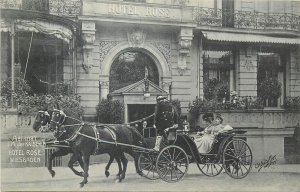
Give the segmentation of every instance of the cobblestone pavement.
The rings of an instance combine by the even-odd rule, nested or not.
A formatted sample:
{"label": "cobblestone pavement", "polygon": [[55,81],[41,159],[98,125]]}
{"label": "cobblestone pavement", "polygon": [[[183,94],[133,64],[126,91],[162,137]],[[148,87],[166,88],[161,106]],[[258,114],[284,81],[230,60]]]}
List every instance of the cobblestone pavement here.
{"label": "cobblestone pavement", "polygon": [[90,175],[88,184],[81,188],[78,186],[82,179],[76,176],[66,167],[53,167],[56,172],[56,176],[52,178],[45,167],[29,168],[6,168],[1,170],[2,191],[88,191],[211,191],[215,192],[220,191],[235,191],[239,192],[260,191],[277,191],[300,192],[300,165],[274,165],[259,172],[254,167],[250,174],[245,179],[232,179],[225,172],[215,177],[209,177],[202,175],[195,164],[190,164],[188,173],[182,181],[175,183],[167,183],[161,180],[154,181],[141,177],[135,173],[133,163],[129,161],[127,174],[125,180],[121,183],[116,183],[114,175],[117,173],[117,166],[114,162],[111,167],[111,176],[108,178],[105,177],[104,170],[105,164],[101,164],[91,165],[89,173]]}

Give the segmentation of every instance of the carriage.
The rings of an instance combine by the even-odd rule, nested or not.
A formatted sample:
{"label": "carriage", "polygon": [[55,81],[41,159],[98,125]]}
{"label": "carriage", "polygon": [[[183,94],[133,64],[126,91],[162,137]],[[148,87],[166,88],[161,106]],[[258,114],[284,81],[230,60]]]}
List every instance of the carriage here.
{"label": "carriage", "polygon": [[[246,131],[236,129],[220,133],[215,136],[213,144],[209,152],[205,154],[199,154],[194,139],[197,135],[191,132],[182,131],[175,128],[168,128],[163,137],[159,151],[153,150],[153,145],[157,134],[155,128],[143,128],[143,134],[136,134],[146,145],[142,146],[133,138],[134,143],[127,143],[126,139],[117,140],[116,134],[120,132],[123,137],[127,130],[132,133],[138,132],[134,127],[127,125],[106,124],[98,125],[90,125],[78,119],[68,116],[61,110],[54,110],[51,118],[42,111],[38,113],[37,117],[42,117],[35,120],[35,132],[43,124],[49,123],[49,130],[53,129],[55,137],[60,140],[53,142],[63,143],[68,146],[73,141],[72,148],[60,148],[56,156],[62,154],[74,153],[68,165],[76,175],[83,176],[84,180],[80,184],[82,186],[87,183],[89,160],[90,155],[103,154],[103,152],[109,153],[111,158],[106,168],[107,171],[116,154],[112,153],[114,148],[116,150],[123,148],[119,157],[125,167],[121,173],[120,164],[119,162],[119,180],[124,179],[127,165],[127,160],[122,152],[130,154],[134,151],[138,155],[138,159],[135,158],[135,165],[138,173],[147,178],[153,180],[160,178],[167,182],[177,182],[183,179],[187,172],[190,163],[194,162],[203,174],[210,177],[219,175],[224,170],[230,177],[238,179],[246,177],[250,171],[252,166],[252,153],[250,148],[246,142],[237,136],[245,133]],[[72,166],[75,161],[81,159],[80,154],[82,154],[85,160],[83,168],[84,172],[78,173]],[[50,163],[48,169],[53,177],[55,173]],[[99,152],[99,146],[106,150]],[[51,155],[50,162],[55,157]],[[81,153],[77,152],[81,150]]]}
{"label": "carriage", "polygon": [[[177,182],[184,178],[188,170],[189,164],[190,163],[194,162],[202,173],[207,176],[211,177],[219,175],[224,170],[231,178],[240,179],[246,177],[250,171],[252,166],[252,153],[250,148],[246,142],[242,139],[237,137],[237,135],[243,134],[247,131],[237,130],[233,130],[218,134],[215,138],[211,149],[209,153],[203,154],[198,153],[198,152],[194,139],[198,135],[179,130],[171,130],[168,137],[164,137],[159,153],[147,150],[141,151],[138,162],[139,168],[143,173],[144,177],[153,180],[160,178],[167,182]],[[147,128],[143,130],[143,134],[149,145],[153,144],[154,136],[155,130],[150,130],[154,128]]]}

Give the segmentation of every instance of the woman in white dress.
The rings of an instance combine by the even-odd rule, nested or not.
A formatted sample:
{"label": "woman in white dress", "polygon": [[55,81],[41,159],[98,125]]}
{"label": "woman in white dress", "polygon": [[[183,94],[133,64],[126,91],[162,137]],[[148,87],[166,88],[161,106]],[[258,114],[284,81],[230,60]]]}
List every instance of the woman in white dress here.
{"label": "woman in white dress", "polygon": [[222,125],[223,119],[220,115],[218,115],[209,126],[205,128],[206,129],[198,134],[198,135],[202,135],[194,140],[197,146],[199,153],[208,153],[211,149],[215,136],[220,133],[226,131],[234,129],[231,126],[227,125],[226,126]]}

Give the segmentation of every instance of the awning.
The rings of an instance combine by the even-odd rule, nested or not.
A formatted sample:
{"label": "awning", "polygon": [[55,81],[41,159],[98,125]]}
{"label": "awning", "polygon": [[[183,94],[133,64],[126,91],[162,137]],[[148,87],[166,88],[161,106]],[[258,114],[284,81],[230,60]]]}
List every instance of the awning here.
{"label": "awning", "polygon": [[[44,21],[40,21],[26,20],[18,19],[16,20],[15,21],[15,29],[18,31],[27,31],[39,33],[43,33],[48,35],[53,36],[59,39],[61,39],[68,43],[69,43],[72,38],[72,31],[68,28],[62,25],[57,24]],[[1,32],[8,32],[11,30],[11,26],[10,21],[7,21],[3,19],[0,19],[1,26],[0,29]]]}
{"label": "awning", "polygon": [[264,35],[252,34],[243,34],[223,32],[201,31],[206,39],[216,41],[235,42],[241,42],[260,43],[267,43],[286,44],[300,44],[300,37],[296,38],[277,37],[273,37]]}

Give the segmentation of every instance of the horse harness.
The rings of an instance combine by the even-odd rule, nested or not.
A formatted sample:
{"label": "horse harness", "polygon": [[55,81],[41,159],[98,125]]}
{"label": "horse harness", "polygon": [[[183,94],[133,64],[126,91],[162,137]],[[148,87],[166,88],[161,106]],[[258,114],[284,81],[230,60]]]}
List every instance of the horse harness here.
{"label": "horse harness", "polygon": [[[114,130],[112,130],[112,128],[107,125],[100,125],[107,129],[107,131],[111,136],[113,140],[113,142],[100,139],[100,134],[98,129],[97,128],[96,124],[92,125],[93,126],[89,125],[93,129],[95,136],[95,137],[90,136],[80,132],[83,127],[84,124],[85,126],[85,123],[77,119],[70,117],[66,116],[66,115],[63,111],[59,110],[58,110],[63,117],[61,120],[61,116],[58,122],[51,120],[53,122],[57,125],[59,125],[56,129],[60,127],[64,128],[64,130],[60,131],[60,135],[57,138],[57,139],[63,135],[66,131],[65,130],[66,127],[75,126],[79,126],[77,130],[68,138],[64,140],[60,141],[57,140],[52,143],[56,145],[65,144],[69,144],[76,139],[78,135],[91,139],[96,141],[96,147],[94,151],[94,155],[98,152],[99,148],[99,143],[104,143],[117,145],[135,148],[145,150],[145,148],[125,143],[121,143],[117,142],[116,134]],[[77,124],[63,125],[64,122],[66,118],[70,118],[76,120],[81,123]]]}

